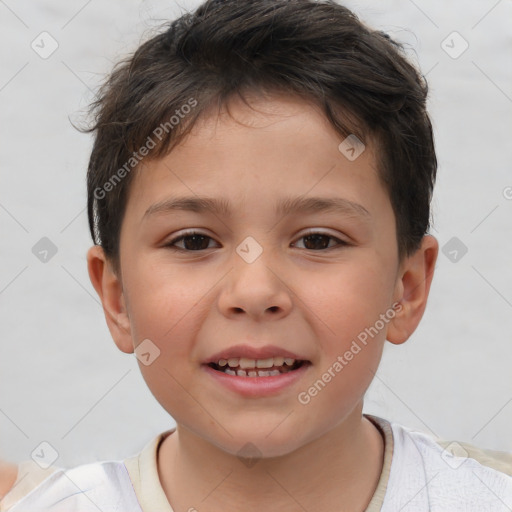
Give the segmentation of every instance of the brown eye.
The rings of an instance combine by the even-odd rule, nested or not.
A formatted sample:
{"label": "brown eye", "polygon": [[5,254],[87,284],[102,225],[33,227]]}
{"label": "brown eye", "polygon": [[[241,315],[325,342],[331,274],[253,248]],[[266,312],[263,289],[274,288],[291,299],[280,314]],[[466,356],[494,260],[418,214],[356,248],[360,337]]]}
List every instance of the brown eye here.
{"label": "brown eye", "polygon": [[[346,242],[326,233],[318,232],[311,232],[302,236],[299,240],[304,240],[304,248],[308,250],[326,250],[331,249],[337,246],[344,246],[348,245]],[[331,240],[338,242],[333,246],[329,246]]]}
{"label": "brown eye", "polygon": [[[209,249],[209,242],[212,238],[204,234],[197,232],[192,231],[185,233],[165,244],[164,246],[172,249],[193,252]],[[183,248],[176,245],[177,243],[183,241]]]}

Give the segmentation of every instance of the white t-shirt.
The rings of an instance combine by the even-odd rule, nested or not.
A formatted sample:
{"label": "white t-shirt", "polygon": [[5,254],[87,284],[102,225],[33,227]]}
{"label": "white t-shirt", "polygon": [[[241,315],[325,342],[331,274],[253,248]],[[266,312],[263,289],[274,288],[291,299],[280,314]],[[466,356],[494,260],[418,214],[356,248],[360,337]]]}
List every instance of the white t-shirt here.
{"label": "white t-shirt", "polygon": [[[375,416],[365,414],[367,418],[375,424],[384,437],[384,462],[377,488],[365,512],[503,512],[510,512],[512,508],[512,454],[480,449],[467,444],[436,440],[425,434]],[[105,461],[78,466],[72,469],[54,468],[36,473],[34,462],[20,463],[18,478],[10,492],[0,502],[0,512],[119,512],[173,512],[161,485],[157,469],[158,448],[165,437],[173,433],[171,429],[157,436],[138,454],[123,461]],[[453,455],[449,450],[455,447],[467,456]]]}

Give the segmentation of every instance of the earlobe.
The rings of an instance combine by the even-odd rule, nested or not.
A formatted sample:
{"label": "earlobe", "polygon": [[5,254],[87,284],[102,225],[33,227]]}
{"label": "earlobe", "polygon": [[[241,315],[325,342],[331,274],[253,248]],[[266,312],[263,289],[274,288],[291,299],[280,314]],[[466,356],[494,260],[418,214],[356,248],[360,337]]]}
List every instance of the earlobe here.
{"label": "earlobe", "polygon": [[432,235],[424,235],[420,248],[410,256],[406,257],[401,267],[396,285],[395,294],[396,301],[400,303],[395,316],[389,325],[387,333],[387,340],[395,344],[405,343],[417,327],[424,313],[432,281],[439,248],[437,240]]}
{"label": "earlobe", "polygon": [[101,246],[95,245],[89,249],[87,255],[88,271],[91,282],[101,300],[108,328],[116,344],[120,350],[126,353],[134,353],[134,348],[131,333],[131,327],[122,286],[120,279],[113,270]]}

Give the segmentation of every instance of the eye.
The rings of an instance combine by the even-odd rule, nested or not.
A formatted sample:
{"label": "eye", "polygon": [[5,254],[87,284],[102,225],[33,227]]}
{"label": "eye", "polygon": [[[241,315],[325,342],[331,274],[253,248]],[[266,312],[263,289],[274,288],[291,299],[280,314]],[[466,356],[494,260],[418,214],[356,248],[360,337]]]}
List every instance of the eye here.
{"label": "eye", "polygon": [[[174,250],[179,250],[189,252],[198,252],[209,248],[209,241],[214,240],[210,237],[200,232],[194,231],[188,231],[169,241],[164,246]],[[311,231],[303,235],[300,239],[305,241],[305,249],[310,250],[326,250],[335,248],[337,246],[346,246],[350,244],[327,233]],[[333,246],[329,246],[329,240],[338,242]],[[182,248],[176,244],[183,242]]]}
{"label": "eye", "polygon": [[[164,245],[172,250],[193,251],[195,252],[207,249],[209,245],[208,240],[214,240],[210,237],[202,233],[195,231],[187,231],[178,237],[174,238]],[[183,247],[176,246],[176,243],[183,241]]]}
{"label": "eye", "polygon": [[305,249],[312,250],[316,250],[318,249],[323,250],[335,248],[336,246],[332,247],[333,246],[329,247],[329,239],[333,240],[337,242],[337,246],[346,246],[350,244],[333,236],[327,233],[311,231],[302,236],[299,240],[304,239],[305,245],[309,245],[309,247],[304,247]]}

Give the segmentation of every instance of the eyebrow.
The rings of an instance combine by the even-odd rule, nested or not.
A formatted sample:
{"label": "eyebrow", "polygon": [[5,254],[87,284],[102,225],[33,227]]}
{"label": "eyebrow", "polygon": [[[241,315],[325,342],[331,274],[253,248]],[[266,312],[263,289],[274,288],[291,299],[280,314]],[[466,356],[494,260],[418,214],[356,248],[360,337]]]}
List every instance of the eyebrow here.
{"label": "eyebrow", "polygon": [[[340,197],[295,197],[293,198],[285,198],[275,205],[274,209],[276,216],[281,216],[300,213],[330,212],[352,217],[357,216],[368,219],[372,217],[367,209],[361,205]],[[190,211],[198,213],[211,212],[217,215],[222,216],[230,217],[232,214],[229,202],[223,198],[217,198],[194,196],[189,197],[181,197],[169,198],[152,205],[147,209],[143,216],[143,220],[156,214],[163,213],[170,213],[174,211]]]}

